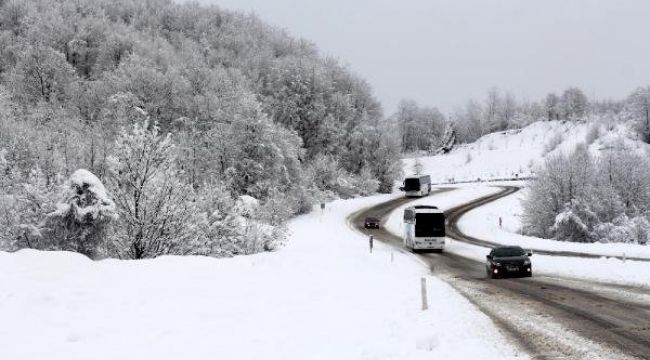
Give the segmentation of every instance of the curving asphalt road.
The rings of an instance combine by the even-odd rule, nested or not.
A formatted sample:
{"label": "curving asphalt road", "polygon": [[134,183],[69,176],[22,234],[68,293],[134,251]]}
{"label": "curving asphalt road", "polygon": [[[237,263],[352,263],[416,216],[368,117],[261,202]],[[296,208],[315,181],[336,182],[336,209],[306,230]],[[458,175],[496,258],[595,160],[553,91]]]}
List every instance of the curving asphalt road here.
{"label": "curving asphalt road", "polygon": [[[487,315],[526,353],[535,358],[561,358],[580,359],[587,358],[620,359],[631,358],[650,359],[650,289],[629,287],[534,275],[533,278],[492,280],[486,278],[484,263],[446,252],[441,254],[413,254],[429,265],[432,272],[452,286]],[[413,199],[397,198],[351,214],[348,220],[355,229],[393,246],[401,251],[409,252],[402,247],[402,238],[383,229],[363,229],[363,221],[366,216],[379,217],[384,224],[390,212]],[[448,222],[448,236],[458,241],[462,241],[485,247],[492,247],[497,244],[492,241],[465,236],[457,227],[458,219],[468,211],[518,191],[517,187],[504,187],[499,193],[481,198],[446,211]],[[432,204],[441,193],[454,190],[447,187],[431,194]],[[588,254],[574,253],[561,253],[552,255],[593,257]],[[538,250],[537,253],[549,253]]]}

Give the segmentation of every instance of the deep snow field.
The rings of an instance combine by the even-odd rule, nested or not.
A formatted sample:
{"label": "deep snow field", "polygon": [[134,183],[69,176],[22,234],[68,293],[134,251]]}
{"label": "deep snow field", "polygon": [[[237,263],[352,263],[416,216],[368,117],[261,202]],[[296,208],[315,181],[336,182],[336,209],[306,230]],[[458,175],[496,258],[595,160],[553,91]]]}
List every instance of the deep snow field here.
{"label": "deep snow field", "polygon": [[[290,222],[291,237],[286,246],[275,252],[227,259],[170,256],[141,261],[104,260],[95,262],[75,253],[24,250],[13,254],[0,252],[0,359],[197,359],[214,358],[237,359],[486,359],[527,358],[510,345],[489,319],[449,286],[428,273],[428,269],[408,255],[393,250],[376,241],[374,253],[369,253],[367,238],[347,227],[346,216],[357,210],[396,195],[386,195],[331,203],[322,214],[320,209]],[[427,280],[429,310],[421,311],[420,278]]]}

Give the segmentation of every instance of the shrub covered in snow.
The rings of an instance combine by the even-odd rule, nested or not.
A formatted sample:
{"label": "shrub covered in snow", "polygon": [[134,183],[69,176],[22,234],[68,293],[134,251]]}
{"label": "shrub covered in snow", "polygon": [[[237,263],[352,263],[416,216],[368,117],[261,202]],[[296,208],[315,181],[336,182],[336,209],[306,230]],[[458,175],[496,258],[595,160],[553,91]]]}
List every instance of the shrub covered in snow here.
{"label": "shrub covered in snow", "polygon": [[157,124],[151,124],[146,120],[140,124],[135,124],[131,130],[123,130],[116,143],[116,151],[109,164],[109,178],[120,219],[111,237],[112,250],[117,256],[138,259],[167,254],[192,254],[201,246],[202,238],[196,226],[196,211],[193,188],[181,180],[181,173],[176,166],[176,153],[170,136],[161,135]]}
{"label": "shrub covered in snow", "polygon": [[[207,254],[218,256],[230,256],[274,250],[284,238],[285,234],[280,219],[275,225],[263,220],[273,216],[282,216],[282,212],[287,211],[287,207],[267,208],[262,207],[257,199],[244,195],[233,201],[223,190],[215,187],[215,191],[211,192],[209,197],[202,199],[200,207],[202,207],[201,217],[198,224],[206,241],[203,250]],[[271,210],[279,210],[272,215],[263,213]]]}
{"label": "shrub covered in snow", "polygon": [[49,180],[38,167],[31,171],[22,186],[16,186],[14,191],[3,192],[9,188],[0,188],[0,218],[2,230],[0,230],[0,247],[5,250],[14,250],[22,248],[52,248],[52,243],[49,238],[43,236],[42,228],[44,219],[47,214],[55,210],[55,205],[57,201],[58,190],[63,181],[60,177]]}
{"label": "shrub covered in snow", "polygon": [[108,224],[117,218],[116,207],[101,181],[92,173],[84,169],[80,169],[75,171],[63,185],[59,200],[56,204],[56,209],[47,215],[43,228],[43,234],[54,248],[77,251],[91,257],[96,257],[105,238],[105,232]]}
{"label": "shrub covered in snow", "polygon": [[40,169],[36,168],[31,172],[27,182],[13,195],[0,195],[0,217],[5,226],[0,238],[4,250],[14,250],[27,247],[39,249],[76,251],[92,257],[99,256],[103,251],[109,224],[117,218],[115,205],[100,180],[91,172],[81,169],[74,172],[65,182],[59,177],[50,182]]}

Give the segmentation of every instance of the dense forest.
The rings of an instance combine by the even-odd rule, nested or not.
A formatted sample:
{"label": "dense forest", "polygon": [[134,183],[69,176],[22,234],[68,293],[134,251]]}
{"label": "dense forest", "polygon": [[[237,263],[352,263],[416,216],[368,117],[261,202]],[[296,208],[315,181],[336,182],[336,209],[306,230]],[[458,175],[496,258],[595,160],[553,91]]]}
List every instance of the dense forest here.
{"label": "dense forest", "polygon": [[334,197],[345,197],[390,191],[401,170],[399,166],[400,139],[385,117],[368,84],[334,59],[322,58],[313,44],[292,37],[252,16],[196,4],[176,4],[169,0],[0,0],[0,248],[11,250],[25,247],[78,251],[93,257],[143,258],[166,254],[199,254],[229,256],[273,249],[283,237],[283,224],[294,214],[309,211],[313,204]]}

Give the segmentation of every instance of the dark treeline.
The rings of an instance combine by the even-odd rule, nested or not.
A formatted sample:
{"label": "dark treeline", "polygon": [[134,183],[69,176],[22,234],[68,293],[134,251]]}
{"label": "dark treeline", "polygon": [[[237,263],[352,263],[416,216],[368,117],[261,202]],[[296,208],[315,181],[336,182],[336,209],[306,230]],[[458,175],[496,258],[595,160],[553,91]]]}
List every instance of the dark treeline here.
{"label": "dark treeline", "polygon": [[382,109],[367,83],[332,59],[321,58],[313,44],[296,39],[252,16],[194,4],[178,5],[169,0],[0,0],[0,244],[9,249],[26,247],[77,250],[93,256],[148,257],[168,253],[193,253],[224,255],[269,250],[281,236],[280,227],[291,215],[309,210],[314,202],[335,196],[350,196],[390,191],[399,171],[399,139],[383,118]]}

